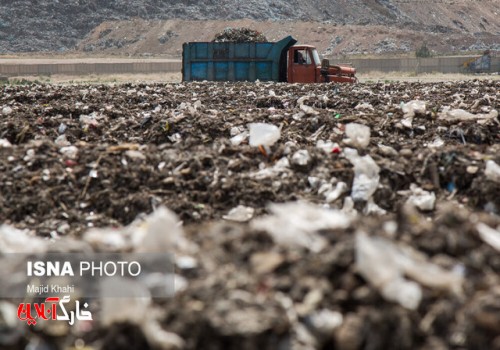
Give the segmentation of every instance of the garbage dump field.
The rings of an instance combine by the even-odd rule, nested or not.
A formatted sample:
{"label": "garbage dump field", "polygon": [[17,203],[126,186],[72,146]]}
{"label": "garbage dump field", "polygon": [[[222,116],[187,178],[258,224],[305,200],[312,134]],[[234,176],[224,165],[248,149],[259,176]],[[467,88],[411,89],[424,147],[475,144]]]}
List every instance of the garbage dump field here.
{"label": "garbage dump field", "polygon": [[94,320],[69,328],[50,323],[28,326],[16,319],[17,304],[0,300],[0,349],[19,349],[31,344],[34,349],[66,349],[71,348],[116,349],[500,349],[500,131],[498,113],[500,109],[500,82],[470,81],[465,82],[334,85],[330,84],[225,83],[3,86],[0,101],[0,253],[49,249],[57,244],[58,250],[135,251],[159,248],[176,256],[175,294],[169,299],[114,300],[98,304],[107,314],[94,313]]}

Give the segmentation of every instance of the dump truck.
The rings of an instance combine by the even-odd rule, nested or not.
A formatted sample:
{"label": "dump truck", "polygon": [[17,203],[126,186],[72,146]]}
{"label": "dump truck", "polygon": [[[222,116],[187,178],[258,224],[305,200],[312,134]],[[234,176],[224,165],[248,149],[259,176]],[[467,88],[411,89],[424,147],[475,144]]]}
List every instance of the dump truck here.
{"label": "dump truck", "polygon": [[321,60],[315,47],[308,45],[294,45],[298,42],[293,37],[289,36],[277,42],[246,42],[242,43],[230,42],[191,42],[183,44],[182,65],[182,81],[269,81],[296,83],[314,83],[329,82],[352,83],[356,82],[356,69],[348,65],[331,65],[327,59]]}
{"label": "dump truck", "polygon": [[462,67],[464,72],[473,73],[483,73],[490,72],[491,68],[491,52],[490,50],[486,50],[481,57],[477,58],[477,57],[471,59],[463,63]]}

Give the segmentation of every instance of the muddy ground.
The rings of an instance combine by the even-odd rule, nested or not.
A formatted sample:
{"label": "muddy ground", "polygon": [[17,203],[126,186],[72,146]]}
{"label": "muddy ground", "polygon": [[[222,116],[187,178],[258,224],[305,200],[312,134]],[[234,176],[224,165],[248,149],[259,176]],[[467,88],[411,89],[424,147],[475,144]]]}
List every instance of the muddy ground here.
{"label": "muddy ground", "polygon": [[[466,82],[335,85],[301,85],[266,83],[213,83],[3,86],[0,99],[0,222],[57,241],[71,237],[79,240],[90,227],[122,227],[146,216],[162,205],[175,212],[183,224],[186,237],[200,248],[193,254],[198,266],[178,272],[187,280],[187,288],[169,300],[155,303],[153,307],[161,311],[160,326],[183,339],[165,346],[150,338],[144,329],[134,324],[95,325],[85,335],[71,331],[55,336],[39,331],[24,331],[17,337],[0,337],[14,349],[36,341],[50,348],[68,348],[81,339],[92,348],[119,349],[175,348],[212,349],[500,349],[500,258],[498,250],[479,233],[478,221],[494,228],[500,224],[500,177],[485,171],[488,160],[500,165],[500,126],[496,111],[500,110],[499,81],[473,81]],[[428,261],[445,270],[462,271],[461,292],[423,282],[421,303],[412,309],[385,298],[378,287],[360,269],[357,258],[360,231],[414,248]],[[270,213],[268,204],[300,201],[329,208],[351,219],[344,227],[327,226],[312,230],[327,242],[320,249],[284,244],[270,229],[251,223],[233,223],[225,216],[238,205],[253,208],[256,219]],[[350,201],[355,171],[345,152],[347,147],[357,148],[360,155],[370,155],[380,169],[380,180],[370,201]],[[251,147],[245,135],[249,123],[270,123],[280,128],[280,140],[268,147]],[[370,128],[369,146],[347,144],[345,130],[348,123],[364,124]],[[436,196],[436,204],[424,210],[408,203],[411,184]],[[410,123],[403,107],[411,100],[426,101],[425,111],[417,112]],[[449,120],[445,108],[464,109],[474,115],[468,120]],[[339,182],[346,182],[346,191],[333,200],[327,196]],[[318,319],[335,319],[341,322],[319,326]],[[307,217],[312,226],[321,219]],[[331,140],[331,146],[317,147]]]}

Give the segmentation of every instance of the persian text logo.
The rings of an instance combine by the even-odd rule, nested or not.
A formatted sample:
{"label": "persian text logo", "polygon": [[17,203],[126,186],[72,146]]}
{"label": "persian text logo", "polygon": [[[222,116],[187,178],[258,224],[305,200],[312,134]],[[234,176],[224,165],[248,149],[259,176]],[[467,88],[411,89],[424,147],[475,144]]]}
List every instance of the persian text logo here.
{"label": "persian text logo", "polygon": [[[18,308],[17,315],[19,320],[27,322],[28,325],[36,325],[37,320],[49,320],[66,321],[72,326],[76,320],[92,320],[92,315],[90,311],[81,309],[79,301],[75,301],[75,311],[68,312],[64,304],[69,303],[70,301],[70,296],[64,296],[63,298],[55,297],[50,297],[45,299],[45,302],[41,303],[21,303]],[[85,303],[81,306],[85,309],[87,309],[89,304]],[[63,313],[58,315],[58,308]]]}

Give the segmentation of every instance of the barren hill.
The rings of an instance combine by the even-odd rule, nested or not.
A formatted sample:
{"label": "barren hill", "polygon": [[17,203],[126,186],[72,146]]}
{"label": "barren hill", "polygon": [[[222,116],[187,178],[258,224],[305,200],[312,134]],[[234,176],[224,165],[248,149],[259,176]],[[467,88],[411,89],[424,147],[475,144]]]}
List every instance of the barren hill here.
{"label": "barren hill", "polygon": [[[165,1],[155,0],[66,0],[62,1],[46,0],[3,0],[0,4],[0,53],[35,51],[66,51],[72,49],[96,27],[107,21],[138,19],[151,20],[181,19],[188,20],[231,20],[247,18],[260,21],[297,20],[313,22],[321,22],[332,25],[380,26],[423,33],[440,33],[446,36],[461,35],[477,38],[476,42],[480,47],[484,37],[497,37],[496,43],[500,42],[500,13],[497,0],[319,0],[302,1],[294,0],[250,0],[246,1],[234,0],[169,0]],[[191,29],[196,35],[196,28]]]}
{"label": "barren hill", "polygon": [[378,25],[337,25],[329,23],[301,21],[257,21],[248,19],[228,21],[150,20],[135,19],[127,21],[107,21],[98,26],[77,45],[77,51],[97,55],[140,56],[157,56],[180,57],[183,43],[193,41],[211,41],[217,33],[228,27],[242,26],[259,30],[272,42],[292,34],[300,43],[313,45],[318,48],[321,55],[333,57],[367,54],[414,54],[415,50],[424,43],[432,50],[439,53],[445,53],[465,51],[481,51],[487,49],[500,50],[500,36],[487,33],[476,34],[452,32],[453,33],[426,32],[408,29]]}

